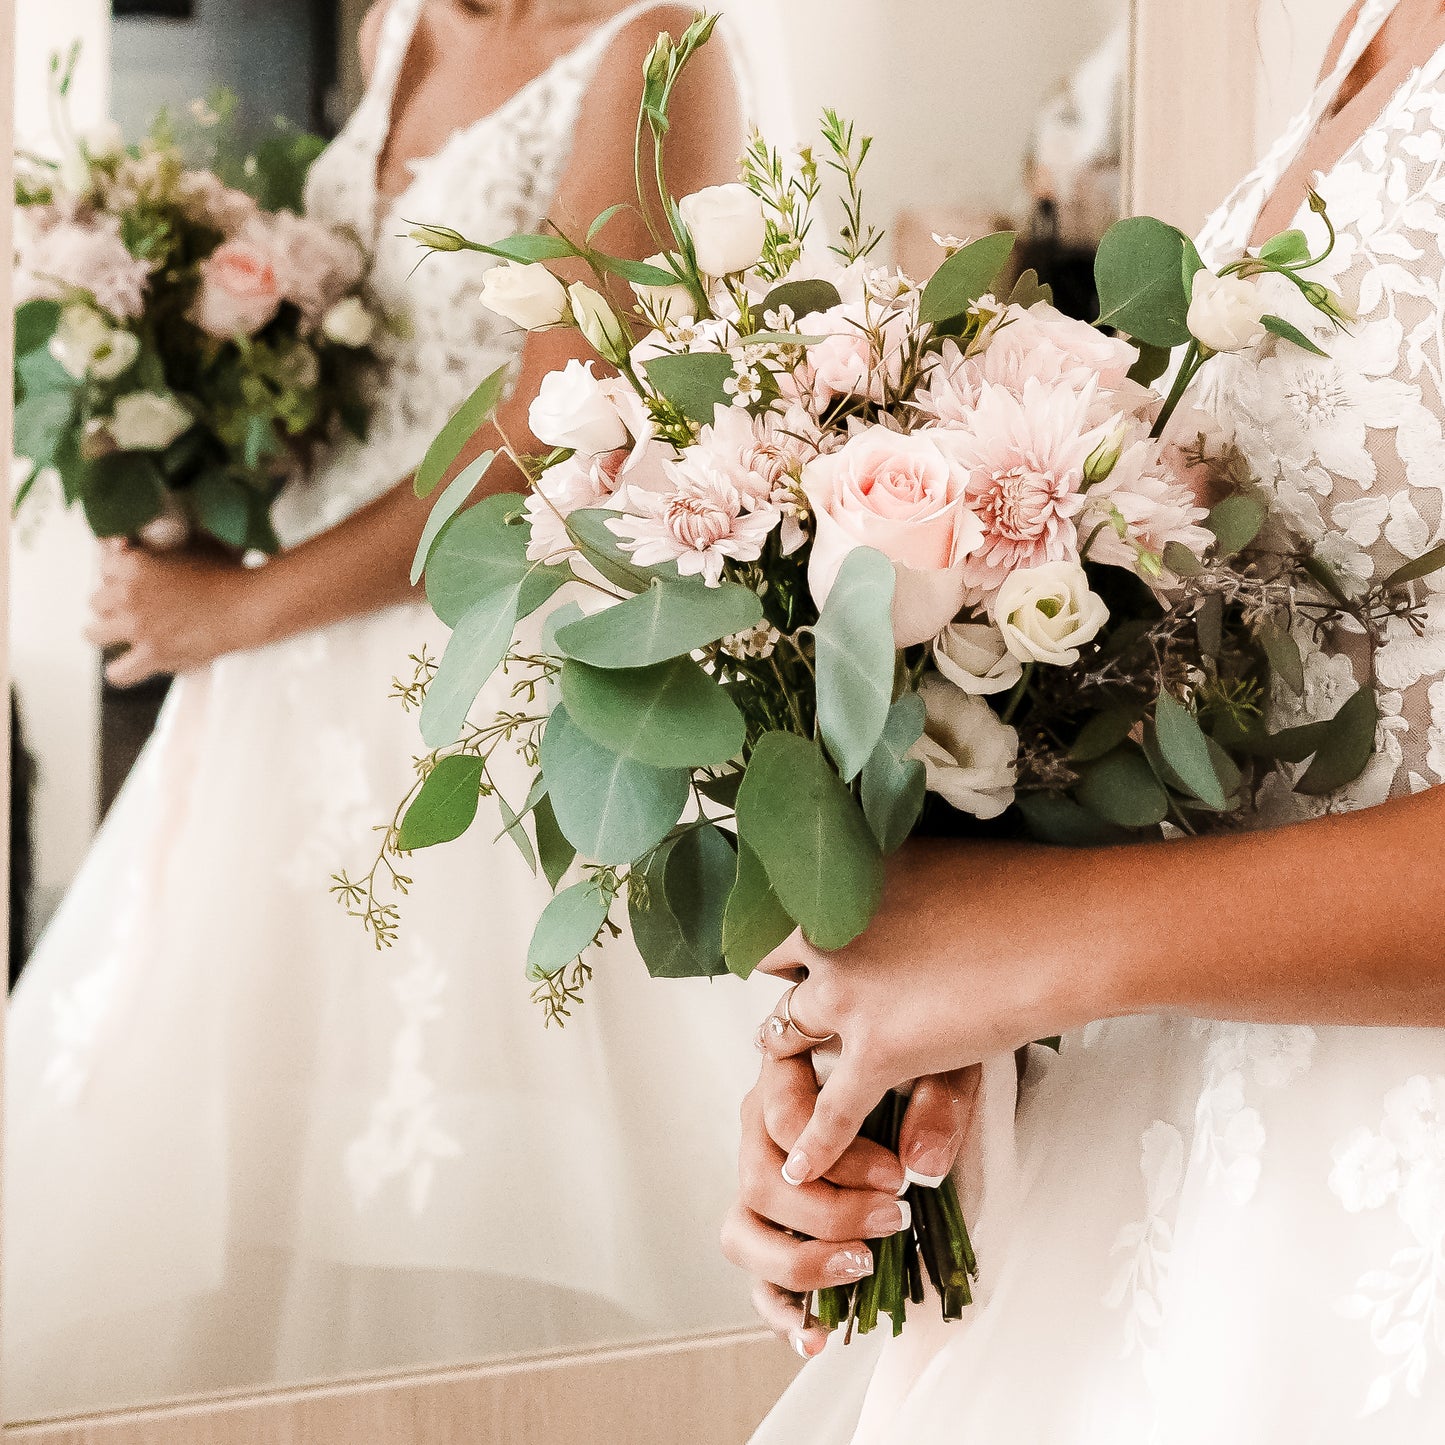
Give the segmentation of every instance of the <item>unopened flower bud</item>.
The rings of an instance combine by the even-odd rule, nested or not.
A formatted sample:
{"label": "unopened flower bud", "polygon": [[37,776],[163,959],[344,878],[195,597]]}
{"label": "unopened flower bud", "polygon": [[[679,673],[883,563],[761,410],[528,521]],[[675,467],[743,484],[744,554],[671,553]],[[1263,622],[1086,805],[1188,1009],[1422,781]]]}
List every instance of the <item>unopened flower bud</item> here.
{"label": "unopened flower bud", "polygon": [[1127,435],[1127,428],[1121,423],[1107,436],[1098,445],[1086,460],[1084,468],[1084,482],[1086,488],[1103,481],[1111,475],[1121,457]]}
{"label": "unopened flower bud", "polygon": [[448,228],[428,226],[423,226],[413,230],[409,237],[418,244],[435,251],[454,252],[466,249],[465,238],[455,231]]}

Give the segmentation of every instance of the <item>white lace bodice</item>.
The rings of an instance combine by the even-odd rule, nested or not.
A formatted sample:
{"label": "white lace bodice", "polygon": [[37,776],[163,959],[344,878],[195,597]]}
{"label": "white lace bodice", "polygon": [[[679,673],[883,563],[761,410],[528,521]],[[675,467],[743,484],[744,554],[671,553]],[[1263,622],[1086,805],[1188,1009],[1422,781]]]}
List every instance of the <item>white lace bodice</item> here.
{"label": "white lace bodice", "polygon": [[307,186],[307,211],[333,225],[353,230],[372,255],[369,284],[375,300],[398,324],[380,343],[383,370],[377,384],[367,442],[343,441],[325,456],[309,479],[290,488],[277,507],[277,527],[287,546],[334,524],[408,475],[451,414],[486,374],[519,358],[523,335],[479,304],[480,277],[496,261],[482,254],[465,252],[434,257],[417,267],[425,254],[407,234],[418,223],[442,224],[485,242],[538,227],[551,205],[573,148],[574,129],[585,94],[612,40],[629,21],[663,2],[645,0],[622,9],[491,113],[456,131],[436,153],[410,163],[412,179],[401,194],[389,200],[377,192],[377,164],[389,132],[398,82],[422,8],[429,0],[391,0],[380,33],[373,75],[357,111],[313,167]]}
{"label": "white lace bodice", "polygon": [[[1351,590],[1361,590],[1441,540],[1445,476],[1445,107],[1445,49],[1411,75],[1348,152],[1316,182],[1339,234],[1335,251],[1313,275],[1338,291],[1358,320],[1345,335],[1333,331],[1286,282],[1279,285],[1278,310],[1309,332],[1330,355],[1326,360],[1271,340],[1260,357],[1220,359],[1206,374],[1206,403],[1273,491],[1281,514]],[[1445,583],[1438,575],[1427,582],[1429,604],[1415,622],[1393,620],[1374,664],[1381,704],[1380,753],[1365,775],[1336,799],[1309,801],[1290,794],[1283,778],[1266,796],[1266,818],[1280,821],[1325,809],[1366,805],[1445,781]],[[1275,146],[1209,222],[1200,239],[1201,252],[1214,264],[1240,254],[1270,194],[1300,152],[1353,67],[1394,8],[1395,0],[1367,0],[1335,69]],[[1303,699],[1286,693],[1276,700],[1281,723],[1334,714],[1368,664],[1363,638],[1338,631],[1321,641],[1306,629],[1298,637],[1306,653],[1307,685]],[[1326,226],[1304,206],[1294,222],[1321,246]]]}

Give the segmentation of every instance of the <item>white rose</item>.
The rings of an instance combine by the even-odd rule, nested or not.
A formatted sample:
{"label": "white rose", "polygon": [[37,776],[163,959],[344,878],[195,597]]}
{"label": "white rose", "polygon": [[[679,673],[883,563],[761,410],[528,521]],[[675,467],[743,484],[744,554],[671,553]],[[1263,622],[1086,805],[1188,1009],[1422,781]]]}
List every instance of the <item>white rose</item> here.
{"label": "white rose", "polygon": [[598,292],[582,283],[575,283],[566,291],[574,319],[588,342],[607,360],[618,363],[627,357],[632,345],[632,337],[608,300]]}
{"label": "white rose", "polygon": [[1079,660],[1081,647],[1094,639],[1109,617],[1108,607],[1089,587],[1085,571],[1079,564],[1069,561],[1056,561],[1011,573],[999,588],[994,604],[995,618],[1009,652],[1023,661],[1070,667]]}
{"label": "white rose", "polygon": [[1222,277],[1204,269],[1195,275],[1193,283],[1193,297],[1188,311],[1187,324],[1190,331],[1201,344],[1215,352],[1233,352],[1248,348],[1258,343],[1267,334],[1262,319],[1270,309],[1256,280],[1233,276]]}
{"label": "white rose", "polygon": [[571,360],[563,370],[550,372],[543,380],[529,410],[529,425],[534,436],[546,446],[573,449],[587,455],[600,455],[627,445],[629,433],[605,383],[592,375],[593,363]]}
{"label": "white rose", "polygon": [[127,394],[117,399],[107,428],[116,446],[122,451],[162,451],[193,425],[192,415],[174,396],[163,393],[144,391]]}
{"label": "white rose", "polygon": [[50,354],[71,376],[79,380],[89,376],[103,382],[115,380],[133,364],[139,352],[139,339],[131,332],[112,328],[98,312],[86,305],[73,305],[65,308],[49,344]]}
{"label": "white rose", "polygon": [[954,623],[945,628],[933,642],[934,660],[939,672],[955,686],[967,693],[982,696],[1004,691],[1014,686],[1022,675],[1022,662],[1010,653],[999,629],[987,623]]}
{"label": "white rose", "polygon": [[737,182],[703,189],[683,199],[679,204],[681,218],[692,239],[699,269],[710,276],[722,276],[747,270],[761,258],[766,238],[766,220],[761,201],[745,186]]}
{"label": "white rose", "polygon": [[[695,313],[696,306],[691,293],[686,286],[680,284],[652,286],[638,283],[630,283],[632,290],[651,317],[676,322]],[[672,258],[664,254],[658,254],[648,258],[646,264],[665,271],[672,270]]]}
{"label": "white rose", "polygon": [[505,260],[484,274],[480,300],[492,311],[528,332],[561,324],[567,315],[567,293],[562,283],[541,263],[522,263]]}
{"label": "white rose", "polygon": [[1015,729],[1003,723],[989,705],[980,698],[965,693],[939,675],[927,676],[919,688],[926,710],[925,733],[908,755],[925,763],[926,787],[959,810],[985,820],[1000,816],[1014,801],[1019,737]]}
{"label": "white rose", "polygon": [[322,320],[322,331],[325,336],[336,344],[353,349],[365,348],[372,339],[375,329],[375,319],[359,297],[349,296],[329,307]]}

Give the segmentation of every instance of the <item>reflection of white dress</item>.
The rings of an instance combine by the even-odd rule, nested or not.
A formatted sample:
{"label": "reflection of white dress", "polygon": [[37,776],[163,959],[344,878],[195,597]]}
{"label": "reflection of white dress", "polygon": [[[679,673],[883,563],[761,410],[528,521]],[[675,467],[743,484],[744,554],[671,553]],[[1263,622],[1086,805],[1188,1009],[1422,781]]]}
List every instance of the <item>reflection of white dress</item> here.
{"label": "reflection of white dress", "polygon": [[[1016,1121],[984,1154],[986,1184],[978,1242],[987,1298],[967,1323],[946,1327],[919,1311],[900,1342],[830,1350],[802,1378],[756,1437],[755,1445],[1417,1445],[1445,1439],[1445,1031],[1251,1026],[1173,1018],[1143,1018],[1098,1024],[1066,1039],[1059,1058],[1034,1049]],[[1445,49],[1406,82],[1372,127],[1319,185],[1342,236],[1323,275],[1360,319],[1351,336],[1321,336],[1329,361],[1269,345],[1266,359],[1218,367],[1210,401],[1297,527],[1314,540],[1333,530],[1324,553],[1348,578],[1375,579],[1441,540],[1445,487],[1445,147]],[[1445,605],[1436,591],[1418,636],[1401,620],[1377,657],[1383,718],[1378,761],[1344,795],[1312,802],[1278,791],[1265,802],[1266,822],[1365,806],[1445,782]],[[1393,5],[1369,0],[1337,71],[1305,114],[1208,227],[1200,247],[1217,264],[1245,246],[1264,201]],[[1307,639],[1307,689],[1302,703],[1280,699],[1280,723],[1331,714],[1355,686],[1347,637],[1321,648]],[[1298,221],[1317,240],[1323,230],[1306,209]]]}
{"label": "reflection of white dress", "polygon": [[[626,943],[604,952],[587,1002],[565,1032],[545,1031],[523,971],[527,937],[550,892],[482,819],[463,844],[416,858],[398,946],[378,953],[327,893],[330,873],[362,864],[410,780],[417,725],[387,694],[420,643],[439,653],[445,633],[422,605],[407,605],[222,660],[177,682],[153,737],[14,999],[6,1062],[5,1406],[13,1418],[197,1391],[739,1324],[750,1318],[744,1283],[718,1258],[716,1232],[731,1192],[735,1107],[756,1069],[750,1034],[767,1003],[736,982],[653,983]],[[625,10],[500,108],[418,164],[406,195],[378,215],[373,180],[398,74],[422,0],[391,0],[372,85],[355,118],[314,169],[312,209],[376,241],[373,283],[382,303],[409,316],[409,337],[390,342],[389,373],[367,446],[344,445],[283,508],[279,527],[291,543],[338,520],[406,475],[450,412],[484,374],[515,357],[518,341],[477,303],[481,256],[436,257],[412,275],[418,248],[399,237],[411,221],[442,221],[484,238],[535,227],[551,203],[586,88],[620,26],[650,5]]]}

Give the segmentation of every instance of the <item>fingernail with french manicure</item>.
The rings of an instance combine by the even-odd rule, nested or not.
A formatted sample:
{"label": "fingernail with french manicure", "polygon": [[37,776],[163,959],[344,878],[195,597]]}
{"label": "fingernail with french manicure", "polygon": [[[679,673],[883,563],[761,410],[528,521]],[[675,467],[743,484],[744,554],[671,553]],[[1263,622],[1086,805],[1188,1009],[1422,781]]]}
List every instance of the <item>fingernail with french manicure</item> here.
{"label": "fingernail with french manicure", "polygon": [[781,1170],[782,1176],[788,1184],[797,1187],[808,1181],[809,1175],[809,1162],[806,1155],[799,1151],[794,1151],[787,1159]]}
{"label": "fingernail with french manicure", "polygon": [[870,1212],[865,1220],[865,1228],[869,1238],[881,1238],[902,1232],[911,1226],[911,1207],[906,1200],[897,1200],[886,1205],[882,1205]]}
{"label": "fingernail with french manicure", "polygon": [[851,1282],[872,1275],[874,1266],[871,1251],[863,1248],[841,1250],[829,1260],[827,1270],[829,1276],[841,1282]]}
{"label": "fingernail with french manicure", "polygon": [[938,1188],[949,1173],[962,1141],[958,1134],[942,1141],[916,1144],[909,1152],[909,1156],[905,1163],[905,1179],[908,1184],[929,1188]]}
{"label": "fingernail with french manicure", "polygon": [[796,1333],[791,1336],[792,1349],[804,1360],[810,1360],[813,1356],[807,1337],[800,1333]]}

